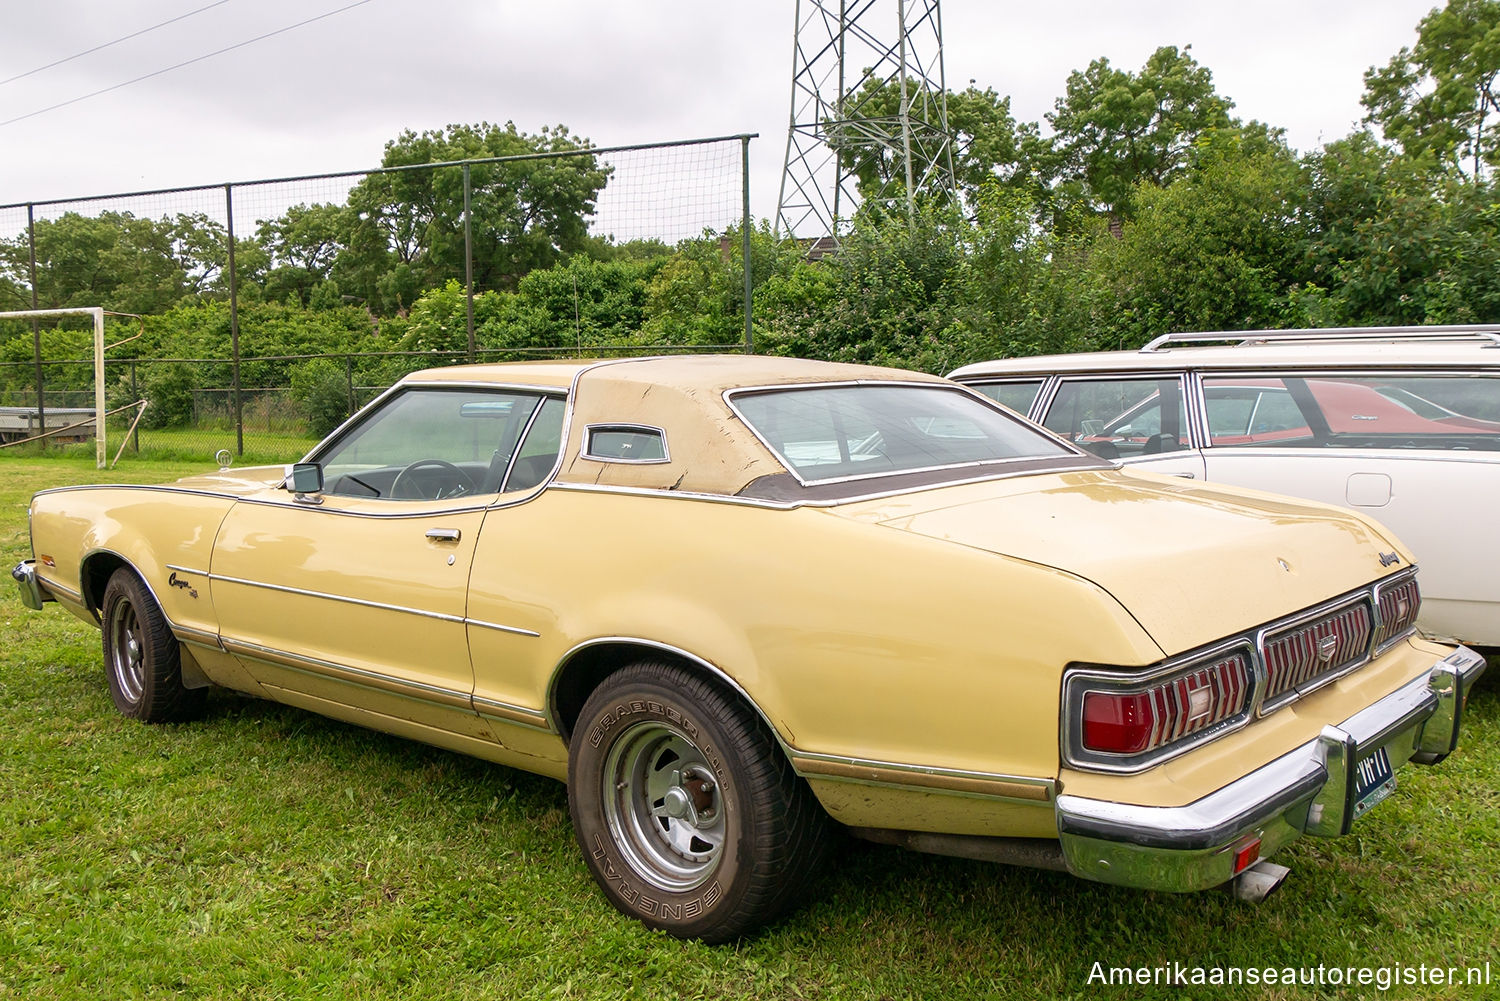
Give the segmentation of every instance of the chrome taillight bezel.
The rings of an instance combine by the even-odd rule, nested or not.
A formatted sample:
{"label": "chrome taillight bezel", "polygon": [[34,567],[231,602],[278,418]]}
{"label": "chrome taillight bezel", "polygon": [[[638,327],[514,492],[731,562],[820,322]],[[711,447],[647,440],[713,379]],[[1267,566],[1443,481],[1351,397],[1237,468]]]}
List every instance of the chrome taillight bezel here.
{"label": "chrome taillight bezel", "polygon": [[[1251,707],[1257,702],[1263,676],[1256,671],[1253,644],[1246,636],[1234,639],[1166,661],[1145,671],[1124,674],[1101,667],[1080,666],[1069,669],[1064,675],[1062,741],[1065,760],[1071,764],[1096,770],[1115,772],[1136,772],[1162,762],[1243,726],[1252,718]],[[1245,690],[1239,706],[1219,721],[1157,747],[1136,753],[1122,753],[1092,750],[1083,744],[1083,707],[1086,696],[1092,692],[1127,696],[1146,692],[1213,666],[1236,655],[1243,656],[1245,664]]]}

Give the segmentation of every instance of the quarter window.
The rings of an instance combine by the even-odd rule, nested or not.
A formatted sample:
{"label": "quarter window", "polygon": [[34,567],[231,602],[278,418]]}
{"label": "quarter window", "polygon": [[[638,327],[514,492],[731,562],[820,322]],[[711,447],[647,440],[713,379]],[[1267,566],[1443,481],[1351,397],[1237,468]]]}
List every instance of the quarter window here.
{"label": "quarter window", "polygon": [[624,425],[607,425],[603,426],[590,426],[588,430],[588,441],[584,457],[604,461],[636,463],[668,462],[664,432],[658,428]]}

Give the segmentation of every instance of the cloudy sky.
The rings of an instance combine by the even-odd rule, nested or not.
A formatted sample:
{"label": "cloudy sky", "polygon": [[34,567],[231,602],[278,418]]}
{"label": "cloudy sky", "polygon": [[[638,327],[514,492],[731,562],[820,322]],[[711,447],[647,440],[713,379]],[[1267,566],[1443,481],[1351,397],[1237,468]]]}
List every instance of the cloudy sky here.
{"label": "cloudy sky", "polygon": [[[512,120],[526,133],[557,122],[603,146],[750,132],[760,134],[752,146],[752,209],[759,218],[774,215],[788,125],[794,0],[633,0],[363,0],[146,0],[0,0],[0,204],[362,168],[378,164],[384,143],[404,129],[438,129],[450,123]],[[972,81],[1010,96],[1017,119],[1038,121],[1062,92],[1067,74],[1100,56],[1134,71],[1158,45],[1188,45],[1241,115],[1283,127],[1293,146],[1304,151],[1349,133],[1361,116],[1362,73],[1410,44],[1433,0],[1263,0],[1253,5],[1204,0],[1057,0],[1049,5],[993,0],[942,0],[947,79],[954,90]]]}

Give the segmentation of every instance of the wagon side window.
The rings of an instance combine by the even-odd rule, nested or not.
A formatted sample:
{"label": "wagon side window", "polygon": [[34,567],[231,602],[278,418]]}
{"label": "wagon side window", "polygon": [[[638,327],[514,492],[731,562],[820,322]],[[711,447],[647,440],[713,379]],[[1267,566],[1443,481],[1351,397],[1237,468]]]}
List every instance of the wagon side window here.
{"label": "wagon side window", "polygon": [[1044,381],[1040,379],[979,383],[969,383],[970,387],[1000,404],[1024,416],[1028,413]]}
{"label": "wagon side window", "polygon": [[1106,378],[1064,379],[1042,420],[1046,427],[1080,447],[1109,459],[1145,456],[1180,450],[1189,447],[1188,426],[1180,380],[1176,377],[1167,378],[1112,379]]}
{"label": "wagon side window", "polygon": [[1500,378],[1486,376],[1402,374],[1357,375],[1311,373],[1279,376],[1205,376],[1204,389],[1212,445],[1296,448],[1391,448],[1433,450],[1500,450]]}

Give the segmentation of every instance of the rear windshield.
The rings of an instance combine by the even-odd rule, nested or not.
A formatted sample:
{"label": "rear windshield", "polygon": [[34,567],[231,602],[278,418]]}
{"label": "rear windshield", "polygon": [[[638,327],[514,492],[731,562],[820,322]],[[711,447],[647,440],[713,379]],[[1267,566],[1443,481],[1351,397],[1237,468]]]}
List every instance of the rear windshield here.
{"label": "rear windshield", "polygon": [[731,403],[754,431],[804,483],[823,483],[844,479],[1011,460],[1073,457],[1076,453],[1043,432],[962,390],[940,386],[861,384],[744,392],[733,395]]}

